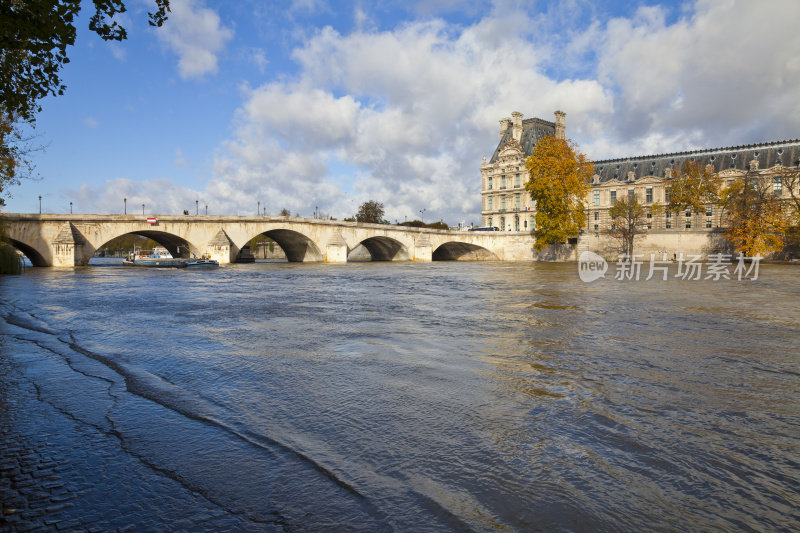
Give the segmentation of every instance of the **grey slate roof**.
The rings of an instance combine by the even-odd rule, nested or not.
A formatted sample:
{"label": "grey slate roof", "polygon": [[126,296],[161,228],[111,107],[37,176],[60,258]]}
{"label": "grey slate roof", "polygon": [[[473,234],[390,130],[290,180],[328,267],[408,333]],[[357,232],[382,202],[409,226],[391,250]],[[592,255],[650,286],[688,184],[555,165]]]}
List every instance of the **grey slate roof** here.
{"label": "grey slate roof", "polygon": [[666,168],[682,168],[685,162],[694,160],[704,165],[711,164],[717,172],[729,169],[749,170],[750,160],[758,159],[760,169],[766,169],[779,164],[788,167],[797,167],[800,163],[800,139],[739,146],[691,151],[595,161],[595,171],[600,177],[600,183],[616,178],[624,182],[629,171],[634,171],[634,180],[646,176],[664,177]]}
{"label": "grey slate roof", "polygon": [[[520,143],[523,148],[525,157],[532,155],[536,144],[543,137],[547,135],[555,135],[555,123],[537,118],[532,118],[521,121],[523,129]],[[490,160],[493,163],[497,161],[499,154],[512,138],[512,128],[510,124],[503,137],[500,141]]]}

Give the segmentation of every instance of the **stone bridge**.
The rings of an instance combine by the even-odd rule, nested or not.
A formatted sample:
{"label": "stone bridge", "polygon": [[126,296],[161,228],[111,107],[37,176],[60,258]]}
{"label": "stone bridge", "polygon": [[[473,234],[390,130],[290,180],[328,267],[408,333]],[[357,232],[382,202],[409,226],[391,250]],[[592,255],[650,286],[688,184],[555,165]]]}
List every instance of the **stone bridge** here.
{"label": "stone bridge", "polygon": [[205,253],[222,263],[232,263],[246,243],[258,235],[266,235],[278,243],[290,262],[346,262],[350,253],[360,245],[366,248],[374,261],[486,260],[527,261],[538,259],[529,233],[445,231],[397,226],[274,216],[167,216],[111,215],[3,214],[2,220],[11,244],[25,254],[34,266],[86,266],[96,251],[115,238],[127,234],[136,234],[150,238],[163,246],[175,257],[199,256]]}

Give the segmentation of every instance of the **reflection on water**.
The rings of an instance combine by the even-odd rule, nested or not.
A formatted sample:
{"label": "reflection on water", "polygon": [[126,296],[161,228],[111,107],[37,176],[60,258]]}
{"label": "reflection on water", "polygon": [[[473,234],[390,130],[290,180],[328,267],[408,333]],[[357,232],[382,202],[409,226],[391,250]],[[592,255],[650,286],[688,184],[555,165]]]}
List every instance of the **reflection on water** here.
{"label": "reflection on water", "polygon": [[[115,266],[65,270],[29,270],[22,276],[1,279],[2,313],[22,344],[28,339],[77,365],[98,366],[116,377],[108,420],[137,454],[222,504],[260,521],[303,528],[532,530],[753,529],[795,529],[799,522],[798,354],[800,350],[800,271],[790,266],[764,265],[758,281],[579,281],[575,264],[456,263],[337,265],[267,264],[235,265],[208,272],[130,270]],[[66,403],[67,391],[48,381],[49,395]],[[94,407],[88,403],[69,408],[90,413]]]}

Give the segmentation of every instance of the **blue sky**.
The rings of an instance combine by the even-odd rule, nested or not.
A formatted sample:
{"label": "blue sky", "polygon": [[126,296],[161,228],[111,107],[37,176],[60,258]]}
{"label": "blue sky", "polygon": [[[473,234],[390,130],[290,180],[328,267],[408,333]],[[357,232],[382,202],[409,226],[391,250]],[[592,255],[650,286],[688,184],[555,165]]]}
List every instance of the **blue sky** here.
{"label": "blue sky", "polygon": [[703,0],[682,2],[596,2],[580,0],[525,2],[465,2],[453,0],[418,2],[334,2],[303,0],[292,2],[172,0],[172,15],[164,28],[150,29],[146,22],[147,0],[130,0],[122,21],[130,35],[123,43],[106,43],[87,30],[89,6],[82,15],[77,40],[63,73],[67,94],[45,100],[37,123],[38,142],[47,148],[35,156],[40,178],[11,189],[5,212],[38,212],[41,194],[43,211],[87,213],[122,213],[125,197],[129,213],[172,214],[208,208],[209,214],[254,214],[259,205],[272,215],[284,208],[308,217],[317,209],[339,219],[353,214],[363,200],[383,201],[389,220],[413,219],[424,207],[426,221],[479,222],[480,204],[479,162],[497,146],[499,120],[514,111],[551,120],[556,109],[567,112],[567,133],[591,158],[600,159],[800,138],[800,1]]}

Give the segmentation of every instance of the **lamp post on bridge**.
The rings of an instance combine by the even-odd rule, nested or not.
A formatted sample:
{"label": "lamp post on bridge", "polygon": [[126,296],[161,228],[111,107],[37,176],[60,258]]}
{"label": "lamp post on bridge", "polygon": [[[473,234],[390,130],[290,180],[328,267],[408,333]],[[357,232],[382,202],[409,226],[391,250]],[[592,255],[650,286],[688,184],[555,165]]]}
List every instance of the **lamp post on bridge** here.
{"label": "lamp post on bridge", "polygon": [[257,211],[257,216],[261,214],[260,200],[259,202],[258,200]]}
{"label": "lamp post on bridge", "polygon": [[208,213],[208,206],[206,203],[205,208],[205,214],[207,217]]}
{"label": "lamp post on bridge", "polygon": [[124,213],[126,216],[127,212],[127,199],[125,196],[124,201]]}
{"label": "lamp post on bridge", "polygon": [[419,211],[421,215],[421,221],[424,225],[424,212],[427,210],[424,208]]}
{"label": "lamp post on bridge", "polygon": [[199,215],[199,200],[196,200],[196,216]]}
{"label": "lamp post on bridge", "polygon": [[74,202],[70,201],[70,214],[73,214],[73,203]]}
{"label": "lamp post on bridge", "polygon": [[39,213],[41,216],[42,212],[42,208],[41,204],[42,196],[40,195],[38,196],[39,202]]}
{"label": "lamp post on bridge", "polygon": [[142,215],[146,214],[145,213],[145,205],[143,202],[142,207]]}

